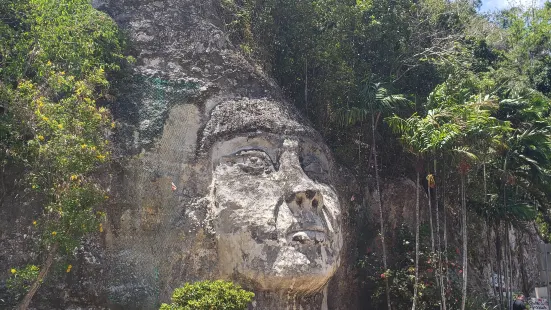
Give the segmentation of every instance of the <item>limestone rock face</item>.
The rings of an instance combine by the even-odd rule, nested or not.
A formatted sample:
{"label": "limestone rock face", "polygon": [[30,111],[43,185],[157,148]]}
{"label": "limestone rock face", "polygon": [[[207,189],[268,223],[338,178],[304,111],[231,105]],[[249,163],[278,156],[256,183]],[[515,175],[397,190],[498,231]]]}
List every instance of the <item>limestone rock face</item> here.
{"label": "limestone rock face", "polygon": [[224,31],[225,26],[220,17],[220,4],[218,0],[172,0],[152,1],[130,0],[117,1],[111,0],[97,0],[93,2],[97,9],[106,11],[129,35],[131,48],[137,60],[130,79],[119,82],[119,88],[124,90],[118,100],[118,114],[128,134],[121,142],[128,149],[140,152],[145,145],[151,147],[162,132],[171,107],[184,104],[192,104],[202,111],[198,121],[207,116],[211,109],[222,102],[240,97],[256,99],[261,98],[281,99],[280,93],[275,83],[253,64],[243,57],[231,43]]}
{"label": "limestone rock face", "polygon": [[203,279],[230,279],[257,293],[253,309],[352,309],[354,292],[341,283],[351,283],[350,265],[353,231],[347,223],[345,198],[355,185],[346,183],[329,150],[319,135],[282,96],[277,86],[229,42],[219,15],[219,2],[210,0],[116,1],[94,1],[95,6],[111,15],[129,35],[136,62],[131,69],[131,78],[116,82],[120,95],[113,109],[118,125],[116,146],[123,160],[118,168],[111,167],[104,175],[111,196],[103,240],[101,275],[95,285],[103,286],[104,305],[129,309],[152,309],[167,301],[173,289],[185,283]]}
{"label": "limestone rock face", "polygon": [[[229,279],[257,293],[251,309],[356,309],[355,224],[350,215],[349,196],[358,190],[354,181],[335,162],[330,151],[318,134],[283,97],[277,85],[234,47],[228,39],[220,15],[219,0],[94,0],[93,5],[111,15],[129,37],[129,44],[136,62],[112,82],[118,99],[110,106],[117,122],[113,154],[118,159],[96,175],[109,191],[106,220],[102,232],[86,240],[73,252],[71,273],[54,271],[32,302],[37,309],[158,309],[161,302],[169,302],[172,291],[186,282],[209,279]],[[17,171],[7,171],[7,193],[0,209],[0,266],[18,266],[37,261],[39,253],[32,250],[32,221],[41,213],[41,203],[23,194],[23,186],[17,186]],[[3,280],[7,275],[0,273],[0,300],[5,289]]]}
{"label": "limestone rock face", "polygon": [[[492,277],[496,277],[497,270],[496,237],[495,230],[488,226],[486,222],[473,213],[468,213],[469,269],[468,273],[470,290],[493,296],[497,293],[492,288]],[[404,178],[384,179],[381,186],[384,214],[387,248],[392,249],[402,243],[398,233],[402,225],[413,235],[415,231],[415,208],[416,186],[414,181]],[[512,287],[515,292],[523,292],[528,295],[538,283],[539,275],[537,257],[537,245],[542,242],[538,236],[532,223],[520,223],[516,227],[512,227],[509,234],[509,245],[513,254],[511,258],[512,272]],[[444,216],[444,207],[440,203],[440,234],[443,239],[445,219],[447,223],[448,248],[450,253],[457,252],[457,263],[460,264],[462,242],[460,216],[452,211],[457,209],[458,202],[446,200],[446,220]],[[374,227],[378,225],[379,217],[379,208],[376,193],[373,189],[366,189],[365,196],[368,202],[369,226]],[[421,225],[429,225],[428,199],[426,189],[420,185],[420,213]],[[368,248],[373,249],[381,249],[377,246],[381,240],[376,238]],[[437,238],[435,216],[433,215],[433,225],[435,232],[435,238]],[[433,203],[432,207],[435,215],[436,207]],[[392,262],[392,253],[389,258]],[[503,229],[499,232],[504,233]],[[444,243],[442,238],[442,247]]]}

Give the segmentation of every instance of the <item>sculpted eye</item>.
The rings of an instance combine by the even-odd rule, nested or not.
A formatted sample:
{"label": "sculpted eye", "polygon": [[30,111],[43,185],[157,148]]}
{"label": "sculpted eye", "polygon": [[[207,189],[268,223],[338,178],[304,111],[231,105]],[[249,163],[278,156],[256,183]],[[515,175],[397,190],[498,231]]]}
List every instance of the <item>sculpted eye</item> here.
{"label": "sculpted eye", "polygon": [[238,167],[244,172],[250,174],[256,175],[265,173],[268,174],[274,171],[274,166],[272,161],[268,154],[261,150],[244,150],[236,153],[232,155],[225,157],[226,161],[229,165]]}

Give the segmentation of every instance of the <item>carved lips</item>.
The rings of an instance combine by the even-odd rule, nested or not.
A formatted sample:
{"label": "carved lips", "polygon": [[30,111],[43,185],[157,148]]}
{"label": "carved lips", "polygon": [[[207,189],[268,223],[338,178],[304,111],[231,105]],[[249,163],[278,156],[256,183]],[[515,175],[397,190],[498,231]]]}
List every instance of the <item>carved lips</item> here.
{"label": "carved lips", "polygon": [[307,231],[302,231],[294,232],[288,235],[287,239],[290,245],[291,244],[297,243],[304,244],[317,244],[322,243],[326,241],[326,233],[322,231],[318,231],[306,230]]}

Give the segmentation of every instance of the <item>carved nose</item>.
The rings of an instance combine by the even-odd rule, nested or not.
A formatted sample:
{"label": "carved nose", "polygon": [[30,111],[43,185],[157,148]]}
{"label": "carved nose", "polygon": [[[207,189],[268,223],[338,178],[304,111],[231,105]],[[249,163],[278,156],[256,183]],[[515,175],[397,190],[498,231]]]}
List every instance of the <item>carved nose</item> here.
{"label": "carved nose", "polygon": [[292,179],[302,179],[305,175],[302,169],[299,156],[296,150],[292,150],[286,149],[281,155],[279,159],[279,171],[283,174],[285,178]]}
{"label": "carved nose", "polygon": [[292,194],[287,197],[286,201],[288,205],[297,211],[300,210],[310,210],[316,212],[320,209],[323,204],[323,197],[320,192],[313,190],[306,190],[304,191],[300,191]]}
{"label": "carved nose", "polygon": [[286,202],[287,205],[300,226],[295,229],[319,231],[325,231],[323,222],[320,216],[323,205],[323,197],[320,192],[313,190],[306,190],[293,193],[287,197]]}

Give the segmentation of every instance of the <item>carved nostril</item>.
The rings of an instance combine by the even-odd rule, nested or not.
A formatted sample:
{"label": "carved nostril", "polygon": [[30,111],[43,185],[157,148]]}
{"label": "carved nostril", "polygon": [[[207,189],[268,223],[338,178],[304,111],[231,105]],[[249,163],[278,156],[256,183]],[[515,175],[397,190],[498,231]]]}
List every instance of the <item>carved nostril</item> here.
{"label": "carved nostril", "polygon": [[307,208],[318,209],[323,203],[323,198],[320,193],[314,190],[305,190],[307,191],[296,192],[288,196],[285,200],[288,205],[294,208]]}
{"label": "carved nostril", "polygon": [[312,202],[312,207],[315,209],[317,209],[319,204],[317,199],[314,199]]}

